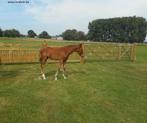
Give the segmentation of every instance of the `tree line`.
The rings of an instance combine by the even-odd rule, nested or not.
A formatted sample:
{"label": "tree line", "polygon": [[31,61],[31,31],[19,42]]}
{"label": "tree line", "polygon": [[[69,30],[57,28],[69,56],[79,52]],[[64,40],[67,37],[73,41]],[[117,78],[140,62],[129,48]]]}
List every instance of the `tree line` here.
{"label": "tree line", "polygon": [[90,22],[88,27],[89,31],[87,35],[88,39],[90,40],[97,41],[114,42],[130,43],[137,42],[144,42],[146,36],[147,28],[147,22],[144,17],[139,17],[133,16],[135,17],[126,17],[118,18],[102,19],[92,20],[94,21]]}
{"label": "tree line", "polygon": [[[88,28],[89,30],[87,34],[86,35],[83,31],[79,31],[75,29],[68,29],[63,32],[60,36],[63,37],[64,40],[76,40],[74,41],[83,40],[99,41],[112,42],[130,43],[137,42],[144,42],[147,32],[147,23],[146,18],[133,16],[134,17],[121,17],[117,18],[101,19],[94,20],[91,22],[89,22]],[[24,35],[20,34],[20,32],[19,31],[15,29],[5,30],[0,29],[0,37],[24,37]],[[35,37],[42,38],[46,38],[48,39],[52,37],[46,32],[48,31],[42,31],[38,36],[33,30],[29,30],[27,36],[28,37],[34,38]]]}
{"label": "tree line", "polygon": [[[51,38],[51,34],[50,36],[47,31],[43,31],[38,35],[34,32],[36,31],[30,30],[28,30],[27,35],[25,35],[21,34],[18,30],[14,29],[4,30],[4,32],[1,28],[0,31],[0,37],[28,37],[32,38],[36,37],[41,38],[49,39]],[[63,37],[64,40],[78,40],[76,41],[81,40],[85,40],[86,38],[84,37],[86,37],[85,33],[81,31],[77,31],[76,29],[69,29],[67,30],[66,30],[60,35],[59,36]]]}
{"label": "tree line", "polygon": [[27,33],[27,35],[25,35],[21,34],[18,30],[14,29],[10,29],[2,31],[4,30],[0,29],[0,37],[28,37],[32,38],[36,37],[41,38],[45,38],[50,39],[51,37],[48,33],[47,31],[42,31],[38,36],[33,30],[29,30]]}

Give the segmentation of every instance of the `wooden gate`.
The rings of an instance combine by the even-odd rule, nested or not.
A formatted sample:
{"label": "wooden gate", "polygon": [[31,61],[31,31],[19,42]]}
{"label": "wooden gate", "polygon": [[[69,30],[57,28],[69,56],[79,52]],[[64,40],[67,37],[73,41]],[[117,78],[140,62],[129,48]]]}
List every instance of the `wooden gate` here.
{"label": "wooden gate", "polygon": [[121,44],[105,43],[101,43],[97,44],[85,44],[85,50],[87,59],[96,60],[128,60],[135,61],[136,59],[136,45],[134,44]]}

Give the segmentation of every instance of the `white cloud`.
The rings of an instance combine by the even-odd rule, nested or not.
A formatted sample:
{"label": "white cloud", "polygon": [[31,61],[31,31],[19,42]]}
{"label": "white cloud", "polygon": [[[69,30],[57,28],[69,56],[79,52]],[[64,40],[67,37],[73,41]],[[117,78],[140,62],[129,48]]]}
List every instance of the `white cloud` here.
{"label": "white cloud", "polygon": [[41,23],[47,24],[48,26],[49,27],[54,25],[55,28],[59,28],[55,25],[60,25],[59,31],[63,30],[62,31],[68,28],[75,28],[80,29],[84,31],[87,31],[88,23],[94,19],[103,18],[115,17],[126,16],[135,16],[133,15],[147,17],[146,11],[145,10],[147,7],[147,0],[104,0],[103,2],[98,0],[61,0],[55,3],[47,0],[38,0],[40,4],[35,3],[30,6],[26,6],[26,13],[33,17],[36,20]]}

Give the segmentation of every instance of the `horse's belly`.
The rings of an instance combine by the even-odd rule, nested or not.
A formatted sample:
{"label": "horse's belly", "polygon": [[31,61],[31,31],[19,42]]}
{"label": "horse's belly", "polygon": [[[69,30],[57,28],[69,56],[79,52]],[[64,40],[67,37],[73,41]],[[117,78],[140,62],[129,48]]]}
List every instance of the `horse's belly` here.
{"label": "horse's belly", "polygon": [[59,54],[52,54],[48,57],[52,60],[60,60],[64,59],[64,56]]}

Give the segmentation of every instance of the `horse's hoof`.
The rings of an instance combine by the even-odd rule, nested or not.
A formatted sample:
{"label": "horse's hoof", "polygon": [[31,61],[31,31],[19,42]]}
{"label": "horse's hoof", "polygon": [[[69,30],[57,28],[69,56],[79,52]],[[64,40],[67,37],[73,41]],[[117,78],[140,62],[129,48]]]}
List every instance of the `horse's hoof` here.
{"label": "horse's hoof", "polygon": [[43,77],[39,77],[41,78],[40,79],[45,80],[47,79]]}
{"label": "horse's hoof", "polygon": [[64,77],[65,81],[67,78],[68,77]]}

